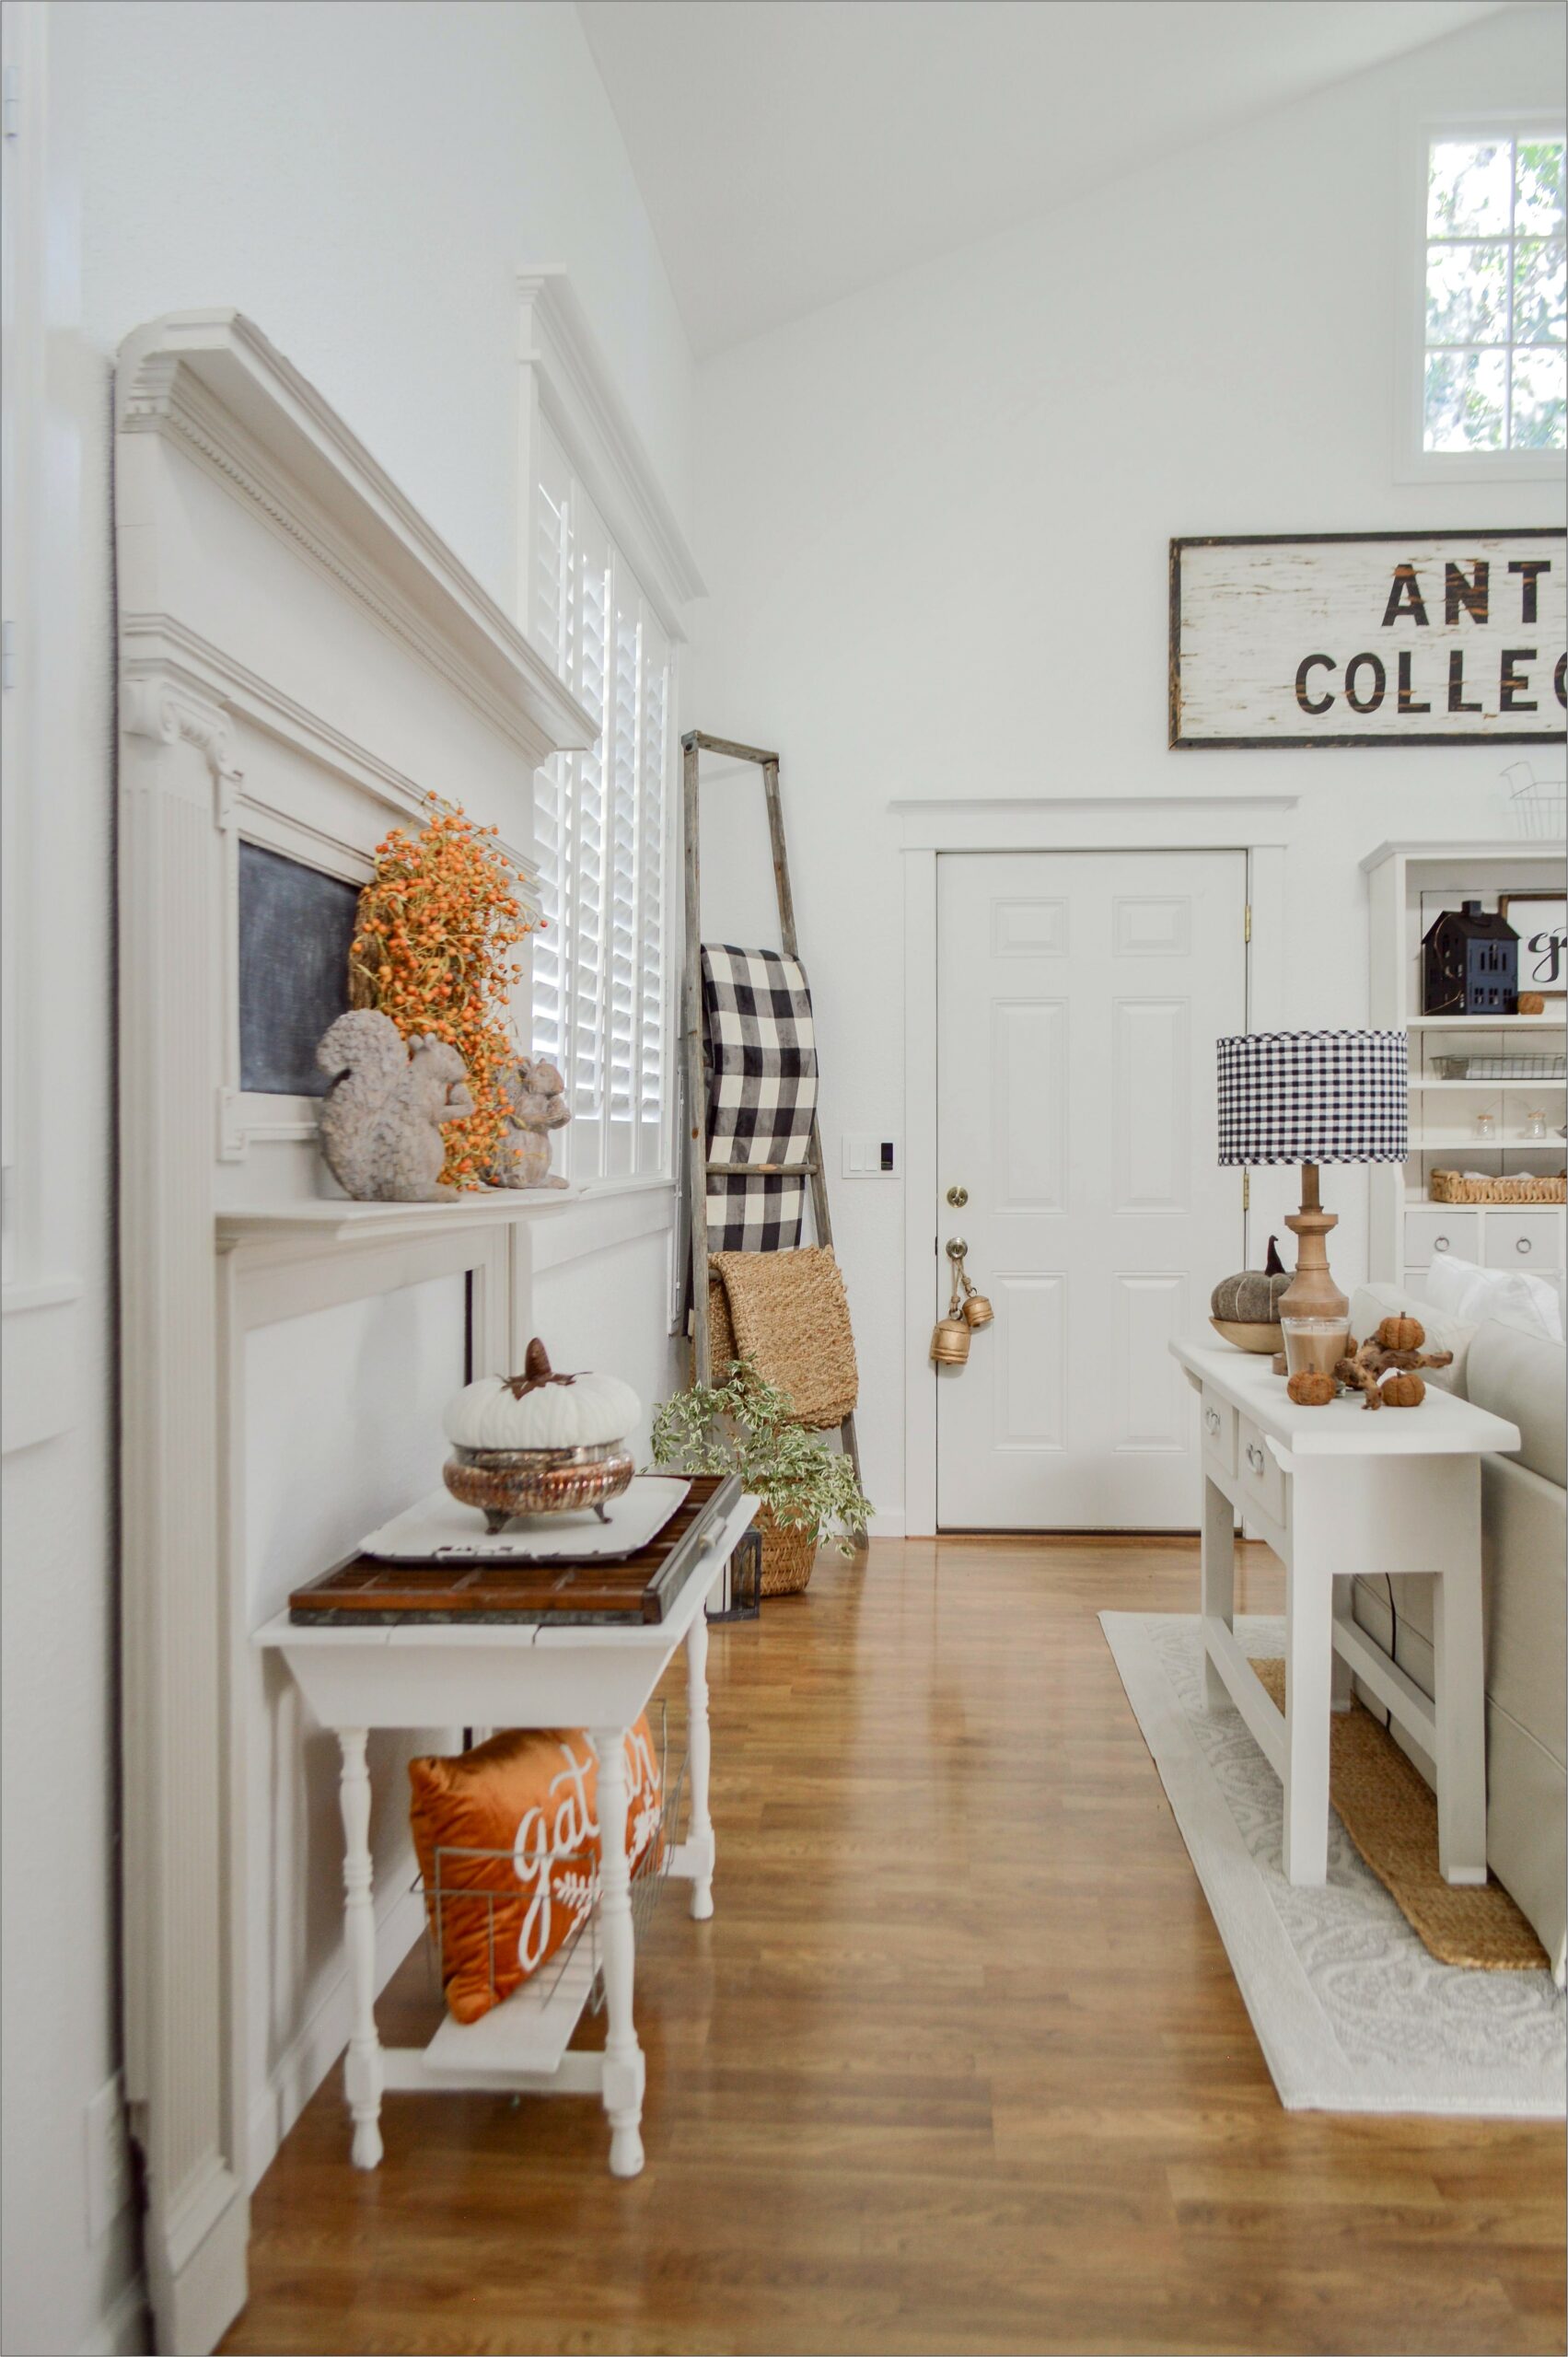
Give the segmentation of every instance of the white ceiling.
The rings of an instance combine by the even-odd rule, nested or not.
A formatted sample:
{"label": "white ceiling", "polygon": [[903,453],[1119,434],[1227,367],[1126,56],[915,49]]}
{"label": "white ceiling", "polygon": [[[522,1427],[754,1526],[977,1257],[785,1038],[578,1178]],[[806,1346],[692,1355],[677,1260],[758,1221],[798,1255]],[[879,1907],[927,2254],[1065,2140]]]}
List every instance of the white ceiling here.
{"label": "white ceiling", "polygon": [[1502,0],[577,0],[579,15],[620,122],[696,354],[703,357],[884,277],[1082,194],[1104,168],[1107,142],[1145,162],[1490,15]]}

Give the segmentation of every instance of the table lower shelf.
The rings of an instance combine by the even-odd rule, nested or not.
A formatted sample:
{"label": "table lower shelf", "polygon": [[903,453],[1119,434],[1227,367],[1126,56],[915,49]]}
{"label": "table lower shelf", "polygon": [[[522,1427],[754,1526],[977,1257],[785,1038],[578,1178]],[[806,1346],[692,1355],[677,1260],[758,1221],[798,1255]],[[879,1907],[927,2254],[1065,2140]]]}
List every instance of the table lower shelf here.
{"label": "table lower shelf", "polygon": [[[592,1995],[598,1968],[598,1945],[591,1925],[584,1929],[563,1965],[555,1959],[473,2023],[462,2024],[446,2014],[427,2047],[382,2049],[384,2088],[389,2092],[491,2091],[598,2094],[602,2082],[602,2057],[598,2052],[570,2050],[570,2042]],[[667,1872],[671,1881],[692,1881],[712,1871],[704,1847],[689,1840],[673,1845]]]}

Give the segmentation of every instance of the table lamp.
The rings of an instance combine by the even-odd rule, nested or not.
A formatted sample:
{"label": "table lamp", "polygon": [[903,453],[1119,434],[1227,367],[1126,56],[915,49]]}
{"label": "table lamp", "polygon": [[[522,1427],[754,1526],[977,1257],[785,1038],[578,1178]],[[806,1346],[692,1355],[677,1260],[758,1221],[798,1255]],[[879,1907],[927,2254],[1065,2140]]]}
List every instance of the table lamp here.
{"label": "table lamp", "polygon": [[1338,1220],[1319,1203],[1319,1165],[1326,1163],[1403,1162],[1409,1157],[1407,1035],[1400,1029],[1257,1033],[1221,1038],[1218,1042],[1219,1164],[1252,1166],[1288,1163],[1302,1165],[1302,1205],[1285,1223],[1299,1239],[1295,1274],[1278,1306],[1279,1317],[1345,1318],[1350,1305],[1330,1271],[1324,1238]]}

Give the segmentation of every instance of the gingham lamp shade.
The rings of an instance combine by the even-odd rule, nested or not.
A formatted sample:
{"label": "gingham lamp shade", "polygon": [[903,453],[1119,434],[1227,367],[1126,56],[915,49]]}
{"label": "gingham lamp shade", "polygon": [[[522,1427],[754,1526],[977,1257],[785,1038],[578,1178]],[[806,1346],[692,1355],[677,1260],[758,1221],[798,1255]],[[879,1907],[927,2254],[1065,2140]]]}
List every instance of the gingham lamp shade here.
{"label": "gingham lamp shade", "polygon": [[1403,1030],[1260,1032],[1218,1039],[1219,1162],[1223,1165],[1403,1162],[1408,1158],[1407,1039]]}

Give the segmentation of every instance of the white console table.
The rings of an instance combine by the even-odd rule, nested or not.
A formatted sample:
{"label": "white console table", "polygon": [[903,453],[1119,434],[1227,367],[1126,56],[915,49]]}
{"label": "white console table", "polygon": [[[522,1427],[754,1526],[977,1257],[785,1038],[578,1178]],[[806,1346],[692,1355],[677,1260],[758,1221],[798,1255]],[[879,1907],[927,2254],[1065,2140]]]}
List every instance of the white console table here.
{"label": "white console table", "polygon": [[[640,2129],[645,2068],[633,2021],[634,1938],[625,1835],[628,1799],[623,1743],[680,1643],[688,1650],[690,1835],[673,1852],[669,1873],[691,1882],[691,1915],[711,1917],[715,1847],[710,1816],[705,1608],[757,1507],[745,1496],[719,1525],[663,1622],[622,1625],[447,1624],[354,1627],[295,1625],[285,1612],[258,1631],[254,1643],[281,1652],[318,1719],[337,1733],[343,1758],[341,1794],[344,1838],[345,1940],[354,1985],[354,2026],[344,2068],[355,2165],[374,2169],[382,2157],[379,2115],[383,2090],[599,2094],[610,2122],[610,2172],[633,2177],[645,2165]],[[592,1942],[585,1937],[559,1974],[548,1968],[470,2026],[445,2019],[427,2048],[383,2049],[375,2024],[375,1948],[366,1739],[369,1729],[441,1725],[586,1726],[598,1750],[601,1861],[598,1929],[608,2025],[603,2053],[567,2049],[595,1980]]]}
{"label": "white console table", "polygon": [[[1436,1764],[1440,1869],[1451,1884],[1485,1882],[1484,1679],[1480,1538],[1480,1457],[1518,1449],[1516,1426],[1430,1384],[1419,1409],[1365,1411],[1358,1394],[1317,1409],[1295,1406],[1268,1358],[1221,1346],[1179,1341],[1171,1349],[1201,1398],[1202,1427],[1202,1620],[1207,1704],[1232,1701],[1283,1785],[1283,1872],[1292,1884],[1322,1884],[1327,1873],[1330,1711],[1349,1708],[1353,1671]],[[1280,1713],[1234,1636],[1234,1531],[1238,1515],[1286,1564],[1286,1710]],[[1353,1620],[1351,1580],[1358,1574],[1434,1574],[1434,1701],[1374,1644]]]}

